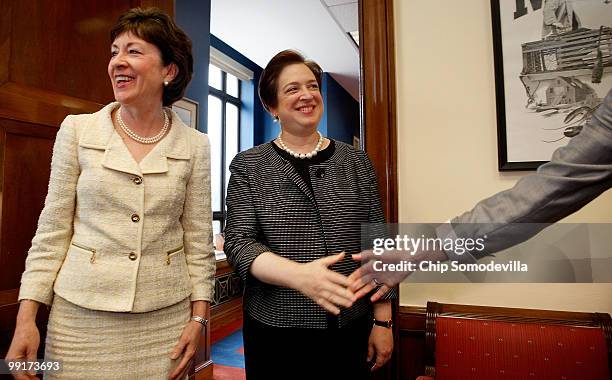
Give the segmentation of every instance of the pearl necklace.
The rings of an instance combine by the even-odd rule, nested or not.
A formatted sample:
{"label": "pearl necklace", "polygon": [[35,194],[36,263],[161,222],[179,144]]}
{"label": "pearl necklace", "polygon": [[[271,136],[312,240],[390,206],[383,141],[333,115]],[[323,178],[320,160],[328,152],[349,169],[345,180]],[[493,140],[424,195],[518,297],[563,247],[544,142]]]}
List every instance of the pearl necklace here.
{"label": "pearl necklace", "polygon": [[153,144],[159,142],[163,138],[167,131],[169,126],[169,118],[167,112],[163,110],[164,116],[164,122],[163,126],[161,130],[157,135],[150,137],[144,137],[137,134],[128,127],[124,122],[121,116],[121,109],[119,109],[116,114],[116,118],[117,122],[123,131],[132,139],[140,143],[145,144]]}
{"label": "pearl necklace", "polygon": [[317,133],[319,138],[314,150],[308,153],[297,153],[292,150],[286,146],[282,139],[281,134],[282,136],[282,130],[277,139],[279,144],[281,148],[292,156],[292,157],[302,159],[311,158],[317,155],[321,150],[324,140],[322,135],[318,130]]}

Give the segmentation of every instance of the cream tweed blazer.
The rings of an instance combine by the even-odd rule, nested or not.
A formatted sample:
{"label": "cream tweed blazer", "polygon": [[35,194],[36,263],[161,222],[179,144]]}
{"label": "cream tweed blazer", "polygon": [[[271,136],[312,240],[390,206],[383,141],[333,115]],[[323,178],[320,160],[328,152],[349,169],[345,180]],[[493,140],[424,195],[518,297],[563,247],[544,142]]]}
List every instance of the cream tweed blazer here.
{"label": "cream tweed blazer", "polygon": [[174,304],[190,296],[192,300],[211,300],[214,286],[215,259],[213,250],[210,196],[210,148],[207,136],[184,125],[177,115],[172,112],[172,126],[169,132],[139,164],[135,161],[112,124],[111,113],[120,104],[113,102],[94,114],[69,115],[62,124],[55,141],[48,192],[26,262],[26,268],[21,280],[19,299],[29,299],[51,305],[54,293],[75,304],[90,309],[119,312],[147,312]]}

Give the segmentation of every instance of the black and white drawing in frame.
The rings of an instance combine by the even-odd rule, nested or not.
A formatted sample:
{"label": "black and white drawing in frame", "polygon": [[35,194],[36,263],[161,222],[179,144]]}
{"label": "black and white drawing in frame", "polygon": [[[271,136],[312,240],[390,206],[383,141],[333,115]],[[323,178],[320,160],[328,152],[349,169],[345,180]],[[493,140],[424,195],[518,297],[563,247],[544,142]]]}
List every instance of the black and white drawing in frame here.
{"label": "black and white drawing in frame", "polygon": [[181,120],[189,127],[197,129],[198,123],[198,102],[195,101],[185,97],[175,102],[172,106],[172,110],[177,113]]}
{"label": "black and white drawing in frame", "polygon": [[499,163],[499,170],[519,170],[534,169],[549,159],[556,148],[566,145],[570,139],[579,133],[612,86],[612,0],[491,0],[495,65]]}

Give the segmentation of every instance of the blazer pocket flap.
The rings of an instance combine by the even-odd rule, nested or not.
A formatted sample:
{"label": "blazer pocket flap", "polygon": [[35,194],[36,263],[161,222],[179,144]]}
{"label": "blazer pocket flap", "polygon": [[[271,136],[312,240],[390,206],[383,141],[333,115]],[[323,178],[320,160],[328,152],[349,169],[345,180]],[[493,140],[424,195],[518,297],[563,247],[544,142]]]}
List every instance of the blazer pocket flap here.
{"label": "blazer pocket flap", "polygon": [[86,254],[90,255],[89,258],[90,263],[95,263],[96,257],[96,249],[80,243],[74,241],[72,242],[71,243],[71,248],[82,251]]}
{"label": "blazer pocket flap", "polygon": [[75,247],[81,250],[91,253],[95,253],[96,251],[96,249],[80,243],[73,241],[72,243],[71,241],[71,246]]}
{"label": "blazer pocket flap", "polygon": [[167,265],[170,265],[173,258],[174,257],[182,253],[184,253],[184,247],[182,244],[180,247],[167,251],[166,262]]}
{"label": "blazer pocket flap", "polygon": [[171,257],[176,255],[182,252],[184,252],[184,247],[182,244],[180,247],[167,251],[167,256]]}

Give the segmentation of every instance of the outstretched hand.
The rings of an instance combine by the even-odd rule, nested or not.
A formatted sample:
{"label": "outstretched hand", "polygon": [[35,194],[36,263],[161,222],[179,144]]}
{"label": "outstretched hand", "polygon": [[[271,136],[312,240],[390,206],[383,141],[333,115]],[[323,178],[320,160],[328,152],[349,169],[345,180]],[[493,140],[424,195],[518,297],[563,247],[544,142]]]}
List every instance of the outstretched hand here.
{"label": "outstretched hand", "polygon": [[352,256],[353,259],[361,262],[361,266],[349,276],[350,285],[349,288],[359,298],[369,293],[380,285],[380,288],[369,298],[373,302],[377,301],[382,297],[392,288],[397,285],[418,269],[419,265],[422,261],[446,261],[448,258],[444,252],[438,249],[432,249],[428,251],[424,250],[414,253],[407,251],[393,250],[385,251],[381,254],[376,254],[370,250],[366,250]]}
{"label": "outstretched hand", "polygon": [[350,282],[348,278],[328,268],[332,265],[342,261],[345,256],[344,252],[337,255],[324,257],[305,264],[301,264],[300,274],[296,280],[297,284],[296,289],[314,301],[326,310],[336,315],[340,313],[340,307],[349,308],[357,299],[356,295],[348,289]]}
{"label": "outstretched hand", "polygon": [[357,261],[361,261],[363,264],[348,277],[350,283],[349,290],[355,292],[356,297],[360,298],[366,295],[378,287],[378,289],[370,298],[371,302],[375,302],[382,298],[391,288],[405,278],[408,274],[399,277],[397,282],[393,283],[392,279],[388,278],[386,273],[383,275],[375,270],[374,265],[375,260],[380,260],[379,256],[374,255],[371,251],[362,251],[361,253],[352,255],[352,258]]}

